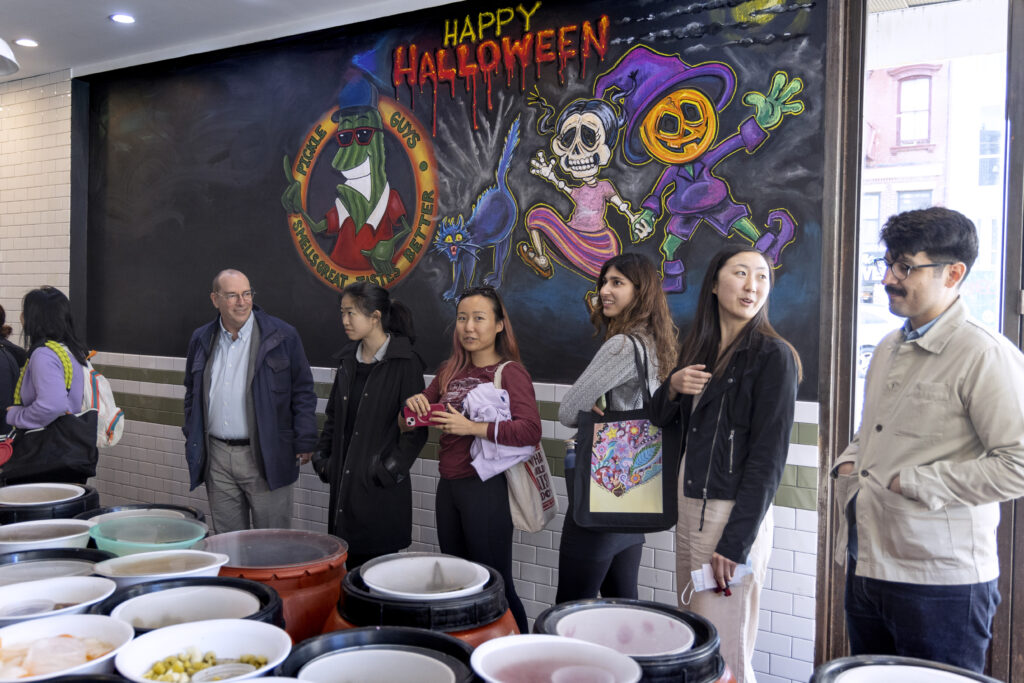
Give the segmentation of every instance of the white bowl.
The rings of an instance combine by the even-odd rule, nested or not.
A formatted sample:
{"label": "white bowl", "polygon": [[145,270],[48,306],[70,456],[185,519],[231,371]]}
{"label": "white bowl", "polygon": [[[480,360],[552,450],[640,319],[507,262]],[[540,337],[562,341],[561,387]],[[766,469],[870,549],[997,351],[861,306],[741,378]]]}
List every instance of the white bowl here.
{"label": "white bowl", "polygon": [[61,483],[34,483],[0,487],[0,506],[23,506],[50,505],[75,499],[85,494],[85,489],[77,485]]}
{"label": "white bowl", "polygon": [[361,567],[360,573],[368,588],[374,593],[403,599],[423,601],[447,599],[478,593],[489,580],[489,570],[482,565],[449,555],[434,553],[420,553],[415,552],[388,555],[371,561]]}
{"label": "white bowl", "polygon": [[381,646],[366,646],[322,655],[305,664],[297,674],[299,679],[316,683],[346,683],[353,680],[362,683],[390,683],[394,681],[415,681],[419,683],[456,683],[456,678],[452,669],[440,660],[415,651],[421,648],[405,648]]}
{"label": "white bowl", "polygon": [[610,606],[590,609],[583,609],[565,615],[558,620],[554,630],[558,636],[573,638],[608,647],[628,656],[659,656],[682,653],[691,649],[695,641],[695,631],[683,620],[655,610],[642,607],[622,606]]}
{"label": "white bowl", "polygon": [[866,665],[841,672],[835,678],[835,683],[970,683],[973,679],[962,675],[924,666],[902,665]]}
{"label": "white bowl", "polygon": [[153,683],[142,677],[155,662],[195,647],[202,653],[212,651],[219,660],[236,659],[245,654],[260,655],[267,657],[267,664],[236,679],[254,678],[269,672],[284,660],[290,652],[292,643],[289,635],[282,629],[267,623],[241,619],[218,619],[181,624],[161,628],[139,636],[120,651],[115,660],[116,668],[121,675],[137,683]]}
{"label": "white bowl", "polygon": [[110,616],[123,620],[138,629],[154,630],[177,624],[221,618],[241,619],[258,612],[261,606],[259,598],[245,590],[223,586],[204,585],[170,588],[144,594],[121,603],[110,612]]}
{"label": "white bowl", "polygon": [[52,558],[10,563],[5,565],[0,565],[0,586],[4,586],[51,578],[70,576],[88,576],[93,574],[94,561],[70,558]]}
{"label": "white bowl", "polygon": [[474,672],[489,683],[500,683],[514,676],[528,680],[549,680],[553,682],[585,680],[591,683],[635,683],[641,679],[642,671],[638,663],[629,657],[609,648],[579,640],[550,635],[512,635],[489,640],[475,649],[471,656],[471,664]]}
{"label": "white bowl", "polygon": [[89,540],[89,532],[94,523],[88,520],[64,519],[45,519],[8,524],[0,526],[0,554],[45,548],[72,547],[86,547]]}
{"label": "white bowl", "polygon": [[[72,576],[51,578],[0,587],[0,627],[26,620],[62,615],[82,613],[90,606],[110,596],[116,588],[116,582],[106,578],[89,576]],[[55,605],[69,605],[55,610]]]}
{"label": "white bowl", "polygon": [[117,519],[128,517],[146,516],[150,517],[154,516],[181,519],[188,518],[185,513],[177,510],[161,508],[138,508],[136,509],[118,510],[100,514],[89,518],[95,523],[99,523],[113,519]]}
{"label": "white bowl", "polygon": [[189,549],[178,549],[149,552],[127,555],[110,559],[97,563],[94,567],[94,573],[114,580],[120,588],[143,582],[166,579],[190,577],[217,576],[221,567],[229,561],[229,555]]}
{"label": "white bowl", "polygon": [[6,648],[47,638],[68,635],[80,638],[95,638],[110,644],[113,648],[104,655],[85,663],[70,667],[54,673],[18,678],[0,677],[0,681],[17,681],[21,683],[42,680],[67,675],[111,673],[114,669],[114,659],[121,649],[132,639],[134,632],[131,626],[123,622],[104,615],[80,614],[71,614],[31,620],[0,628],[0,642]]}

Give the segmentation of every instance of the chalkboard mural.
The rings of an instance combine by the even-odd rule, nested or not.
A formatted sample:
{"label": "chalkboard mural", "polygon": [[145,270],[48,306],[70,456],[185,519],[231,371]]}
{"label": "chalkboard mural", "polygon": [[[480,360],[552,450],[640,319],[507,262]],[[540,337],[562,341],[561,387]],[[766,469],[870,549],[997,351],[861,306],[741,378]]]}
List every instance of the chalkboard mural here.
{"label": "chalkboard mural", "polygon": [[312,364],[332,366],[331,355],[344,343],[336,297],[345,284],[368,278],[385,286],[414,309],[420,351],[431,368],[448,355],[457,293],[471,284],[492,284],[503,293],[530,369],[536,381],[572,382],[599,343],[589,322],[597,274],[604,260],[624,251],[642,251],[659,265],[677,324],[684,329],[695,309],[697,288],[709,257],[728,240],[749,242],[778,263],[771,313],[777,328],[797,346],[807,370],[800,398],[815,400],[822,207],[825,3],[788,0],[713,1],[682,4],[653,0],[527,3],[466,3],[89,77],[88,340],[93,347],[114,352],[182,356],[191,330],[211,318],[208,283],[220,268],[235,267],[249,275],[260,306],[298,327]]}

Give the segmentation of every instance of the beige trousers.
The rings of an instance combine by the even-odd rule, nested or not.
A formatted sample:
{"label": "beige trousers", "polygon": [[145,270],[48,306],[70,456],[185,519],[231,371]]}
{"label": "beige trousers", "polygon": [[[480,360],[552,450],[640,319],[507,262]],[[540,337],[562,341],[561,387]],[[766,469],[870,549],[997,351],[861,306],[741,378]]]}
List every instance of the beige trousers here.
{"label": "beige trousers", "polygon": [[222,533],[253,528],[290,528],[291,524],[294,493],[294,485],[288,485],[271,491],[249,446],[230,446],[210,437],[206,477],[205,481],[214,533]]}
{"label": "beige trousers", "polygon": [[[699,531],[702,500],[683,497],[683,477],[679,478],[679,517],[676,529],[676,573],[680,608],[694,612],[710,620],[718,631],[721,644],[720,653],[739,683],[757,681],[751,663],[758,627],[760,592],[764,583],[773,542],[773,516],[771,506],[766,514],[747,559],[754,571],[730,585],[731,597],[709,590],[691,593],[690,572],[701,568],[703,564],[709,563],[729,517],[734,501],[708,499],[704,517],[703,529]],[[688,599],[688,604],[683,603],[684,597]]]}

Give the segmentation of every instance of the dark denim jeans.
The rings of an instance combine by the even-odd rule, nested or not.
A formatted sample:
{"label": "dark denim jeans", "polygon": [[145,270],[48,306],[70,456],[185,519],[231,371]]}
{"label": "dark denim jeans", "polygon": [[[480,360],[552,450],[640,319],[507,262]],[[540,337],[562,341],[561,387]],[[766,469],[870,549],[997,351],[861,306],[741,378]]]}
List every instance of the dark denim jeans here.
{"label": "dark denim jeans", "polygon": [[873,654],[906,656],[941,662],[982,673],[986,662],[986,654],[991,638],[991,624],[1000,599],[996,579],[986,583],[951,585],[925,585],[887,581],[855,576],[856,561],[849,557],[845,597],[846,620],[852,655]]}

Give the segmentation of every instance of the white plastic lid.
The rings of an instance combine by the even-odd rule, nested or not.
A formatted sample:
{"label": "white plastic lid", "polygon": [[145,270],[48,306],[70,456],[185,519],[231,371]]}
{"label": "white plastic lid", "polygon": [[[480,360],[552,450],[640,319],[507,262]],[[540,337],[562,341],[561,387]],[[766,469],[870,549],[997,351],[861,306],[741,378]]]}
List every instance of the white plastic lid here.
{"label": "white plastic lid", "polygon": [[607,647],[629,656],[651,656],[675,654],[691,650],[695,641],[695,634],[692,628],[684,621],[659,611],[641,607],[608,606],[579,609],[560,618],[555,626],[556,635],[582,640]]}
{"label": "white plastic lid", "polygon": [[24,484],[0,487],[0,506],[37,506],[50,505],[75,499],[83,495],[86,491],[83,487],[71,484],[55,483],[39,483],[35,484]]}
{"label": "white plastic lid", "polygon": [[94,562],[75,560],[53,559],[55,560],[40,560],[14,563],[0,566],[0,586],[55,577],[70,576],[86,576],[93,573]]}

